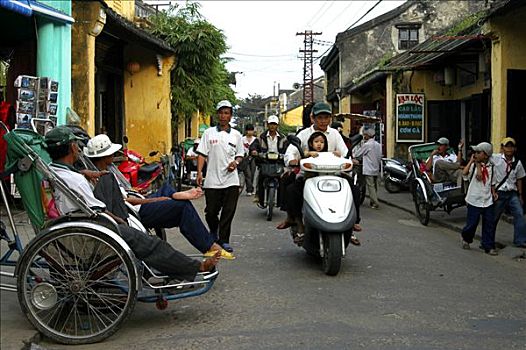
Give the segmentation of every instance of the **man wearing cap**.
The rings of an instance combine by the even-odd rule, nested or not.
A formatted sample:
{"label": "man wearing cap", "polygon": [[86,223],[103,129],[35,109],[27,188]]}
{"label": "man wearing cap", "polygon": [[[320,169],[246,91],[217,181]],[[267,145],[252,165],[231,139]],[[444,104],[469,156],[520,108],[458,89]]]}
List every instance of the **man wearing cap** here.
{"label": "man wearing cap", "polygon": [[[69,188],[82,198],[89,207],[103,211],[114,218],[119,224],[119,234],[129,246],[137,258],[142,260],[149,265],[172,278],[176,278],[193,281],[199,271],[211,271],[217,263],[221,252],[202,262],[190,258],[174,249],[166,242],[130,227],[121,218],[106,210],[106,205],[95,197],[89,183],[84,176],[77,172],[73,165],[79,158],[80,149],[77,143],[78,138],[66,127],[56,127],[46,134],[45,139],[48,151],[53,161],[51,167]],[[60,190],[55,189],[54,196],[59,212],[65,215],[80,209],[77,203],[68,199]]]}
{"label": "man wearing cap", "polygon": [[[272,115],[267,118],[267,130],[262,133],[251,145],[250,150],[251,155],[255,156],[261,153],[273,152],[272,153],[284,154],[287,146],[286,137],[278,130],[279,122],[279,117]],[[263,203],[264,198],[263,181],[264,179],[259,172],[257,180],[257,184],[256,199],[259,203]]]}
{"label": "man wearing cap", "polygon": [[[197,184],[205,189],[205,198],[206,202],[205,217],[211,233],[216,235],[218,243],[228,252],[234,251],[229,243],[232,222],[236,210],[240,183],[237,168],[243,158],[244,152],[241,134],[229,125],[232,117],[233,108],[229,101],[223,100],[218,103],[217,108],[218,123],[216,127],[208,128],[203,134],[197,151],[198,155]],[[206,159],[207,165],[207,175],[204,181],[202,171]]]}
{"label": "man wearing cap", "polygon": [[[233,255],[225,251],[215,242],[215,238],[206,228],[190,200],[200,198],[203,194],[201,188],[194,188],[186,191],[176,192],[167,182],[155,193],[146,198],[141,198],[134,196],[129,196],[119,185],[114,175],[110,174],[106,176],[102,176],[95,186],[94,193],[95,197],[104,202],[109,210],[126,221],[129,216],[124,200],[130,204],[139,215],[141,223],[148,228],[169,228],[178,227],[182,235],[197,249],[206,256],[214,255],[216,251],[221,251],[221,257],[227,259],[234,259]],[[112,143],[107,135],[101,134],[89,140],[83,154],[89,158],[99,170],[106,170],[114,163],[114,153],[121,149],[122,145]]]}
{"label": "man wearing cap", "polygon": [[457,183],[460,187],[462,183],[462,168],[461,170],[463,141],[459,142],[459,148],[457,154],[452,153],[448,153],[449,141],[446,137],[441,137],[436,141],[437,147],[426,161],[426,169],[433,172],[433,182],[444,182],[448,181]]}
{"label": "man wearing cap", "polygon": [[372,127],[364,131],[364,136],[365,142],[355,155],[355,158],[362,158],[363,169],[362,171],[365,178],[370,200],[370,207],[374,209],[379,209],[379,204],[377,195],[378,177],[380,173],[380,168],[382,156],[381,146],[375,139],[375,131]]}
{"label": "man wearing cap", "polygon": [[469,185],[467,191],[465,199],[467,207],[467,214],[466,223],[461,233],[463,249],[470,249],[470,245],[473,241],[480,218],[482,216],[481,241],[481,247],[488,255],[498,255],[495,245],[494,201],[498,198],[495,189],[495,185],[494,166],[490,159],[492,155],[493,149],[492,145],[487,142],[482,142],[477,145],[471,147],[474,151],[468,163],[464,168],[462,172],[465,181],[469,181]]}
{"label": "man wearing cap", "polygon": [[514,230],[514,235],[513,244],[518,247],[526,248],[526,224],[523,212],[523,179],[526,175],[525,170],[521,161],[515,158],[516,144],[515,140],[510,137],[505,137],[501,143],[501,153],[492,155],[492,162],[494,163],[496,186],[496,190],[498,194],[498,198],[495,204],[495,226],[497,226],[500,217],[505,210],[509,210],[513,216]]}

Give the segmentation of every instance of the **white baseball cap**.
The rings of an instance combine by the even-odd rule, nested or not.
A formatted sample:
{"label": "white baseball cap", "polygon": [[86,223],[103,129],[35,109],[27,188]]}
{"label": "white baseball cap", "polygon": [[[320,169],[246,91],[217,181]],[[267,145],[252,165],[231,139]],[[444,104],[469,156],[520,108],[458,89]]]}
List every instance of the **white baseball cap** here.
{"label": "white baseball cap", "polygon": [[273,123],[278,124],[279,124],[279,119],[276,115],[272,115],[270,116],[269,116],[267,120],[267,124]]}
{"label": "white baseball cap", "polygon": [[95,158],[108,156],[113,154],[122,148],[122,144],[116,144],[112,143],[108,136],[105,134],[99,134],[94,137],[88,141],[87,146],[83,150],[84,155],[90,158]]}
{"label": "white baseball cap", "polygon": [[218,111],[222,108],[227,107],[232,109],[233,107],[229,100],[221,100],[217,105],[216,110]]}

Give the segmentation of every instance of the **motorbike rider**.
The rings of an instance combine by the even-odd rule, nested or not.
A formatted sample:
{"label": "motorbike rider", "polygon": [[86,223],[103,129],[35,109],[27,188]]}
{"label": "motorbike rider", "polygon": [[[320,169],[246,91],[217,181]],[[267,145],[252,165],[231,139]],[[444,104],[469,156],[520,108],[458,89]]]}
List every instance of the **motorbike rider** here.
{"label": "motorbike rider", "polygon": [[[273,153],[284,154],[287,147],[286,136],[278,131],[279,119],[276,115],[271,115],[267,120],[267,130],[260,135],[250,146],[250,155],[257,156],[258,154],[271,152]],[[264,202],[263,176],[258,172],[256,195],[255,200],[260,204]],[[278,187],[278,199],[281,196]]]}

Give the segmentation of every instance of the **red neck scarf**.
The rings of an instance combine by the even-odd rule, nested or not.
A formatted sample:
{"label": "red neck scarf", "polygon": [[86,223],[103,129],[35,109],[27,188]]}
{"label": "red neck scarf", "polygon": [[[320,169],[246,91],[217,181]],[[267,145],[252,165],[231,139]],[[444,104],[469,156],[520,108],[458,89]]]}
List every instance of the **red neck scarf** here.
{"label": "red neck scarf", "polygon": [[481,169],[482,181],[485,186],[487,180],[489,177],[489,173],[487,164],[483,164],[485,163],[481,164]]}

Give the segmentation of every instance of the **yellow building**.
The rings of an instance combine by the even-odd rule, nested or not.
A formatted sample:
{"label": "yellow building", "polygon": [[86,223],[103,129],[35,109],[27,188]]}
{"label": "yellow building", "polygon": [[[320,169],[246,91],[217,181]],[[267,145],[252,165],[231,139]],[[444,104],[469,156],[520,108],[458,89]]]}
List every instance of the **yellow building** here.
{"label": "yellow building", "polygon": [[281,122],[287,125],[292,126],[302,126],[302,122],[303,106],[301,105],[299,106],[298,106],[288,110],[281,113]]}
{"label": "yellow building", "polygon": [[83,125],[91,136],[105,131],[114,142],[121,143],[124,135],[129,137],[129,147],[144,155],[155,149],[163,153],[169,152],[172,145],[170,73],[175,61],[173,48],[135,25],[135,1],[116,1],[73,1],[72,10],[73,16],[76,20],[72,30],[72,107],[81,117]]}

